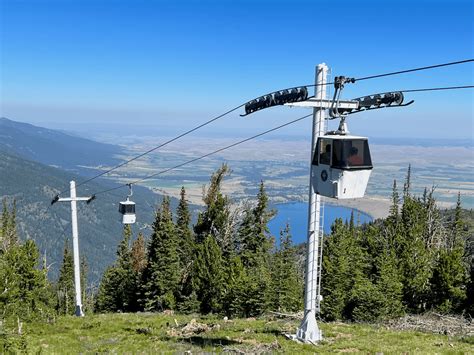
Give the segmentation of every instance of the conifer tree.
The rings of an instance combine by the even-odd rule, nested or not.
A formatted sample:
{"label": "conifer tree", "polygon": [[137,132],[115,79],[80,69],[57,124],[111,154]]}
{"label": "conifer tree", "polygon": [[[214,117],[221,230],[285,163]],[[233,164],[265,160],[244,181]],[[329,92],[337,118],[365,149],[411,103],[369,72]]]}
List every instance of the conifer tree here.
{"label": "conifer tree", "polygon": [[74,276],[73,255],[71,250],[69,246],[69,242],[70,241],[66,240],[63,253],[63,258],[61,266],[59,273],[59,278],[56,286],[57,302],[56,307],[56,311],[60,314],[68,314],[73,315],[75,311],[75,299]]}
{"label": "conifer tree", "polygon": [[132,255],[130,245],[130,241],[132,234],[130,225],[125,225],[123,232],[123,237],[118,246],[117,251],[117,258],[113,266],[106,269],[102,278],[96,302],[96,310],[102,312],[129,311],[136,310],[136,279],[134,275],[132,260]]}
{"label": "conifer tree", "polygon": [[247,275],[247,300],[245,304],[244,311],[247,316],[253,315],[257,315],[267,310],[271,305],[271,294],[270,285],[271,281],[270,258],[270,251],[273,245],[273,240],[269,233],[268,222],[275,212],[268,209],[268,197],[265,190],[263,181],[260,183],[256,206],[246,210],[243,220],[238,231],[239,250],[241,259]]}
{"label": "conifer tree", "polygon": [[107,268],[104,272],[100,283],[98,292],[94,308],[96,312],[114,312],[122,310],[122,302],[118,299],[116,289],[117,291],[117,286],[120,282],[118,273],[116,268],[112,265]]}
{"label": "conifer tree", "polygon": [[192,278],[193,274],[193,266],[195,254],[194,251],[194,243],[192,231],[190,228],[191,217],[187,200],[186,199],[186,192],[184,186],[182,186],[180,194],[180,200],[176,212],[176,231],[178,243],[179,274],[179,278],[177,294],[177,308],[182,312],[190,313],[198,310],[199,305],[196,292]]}
{"label": "conifer tree", "polygon": [[186,192],[184,186],[182,186],[180,194],[180,200],[176,212],[176,233],[178,237],[178,252],[180,260],[180,265],[185,265],[189,260],[189,256],[192,255],[193,249],[193,237],[191,229],[190,230],[191,217],[187,200],[186,199]]}
{"label": "conifer tree", "polygon": [[143,274],[144,279],[145,301],[144,308],[149,311],[160,311],[166,309],[174,309],[176,305],[176,295],[179,278],[179,259],[177,249],[177,244],[175,227],[173,222],[169,199],[168,197],[164,197],[162,204],[156,214],[153,226],[153,231],[148,248],[148,262]]}
{"label": "conifer tree", "polygon": [[367,256],[362,247],[360,232],[355,230],[350,230],[348,226],[345,226],[341,219],[337,219],[331,228],[331,236],[325,239],[323,259],[323,271],[322,279],[326,281],[322,284],[323,303],[322,304],[322,314],[329,320],[358,318],[365,311],[360,308],[367,301],[373,302],[367,299],[374,288],[368,279]]}
{"label": "conifer tree", "polygon": [[464,231],[464,222],[462,216],[461,196],[459,192],[458,193],[456,205],[454,212],[454,216],[450,228],[449,228],[451,233],[448,234],[446,249],[450,250],[458,248],[463,248],[465,244],[465,239],[466,237]]}
{"label": "conifer tree", "polygon": [[392,193],[391,200],[392,203],[390,207],[389,214],[389,219],[395,222],[398,220],[399,212],[399,206],[400,200],[399,193],[398,193],[396,180],[394,180],[393,183]]}
{"label": "conifer tree", "polygon": [[352,270],[357,265],[352,265],[352,261],[350,255],[350,243],[348,243],[351,239],[348,232],[348,228],[344,226],[342,219],[337,219],[331,227],[331,233],[330,237],[324,239],[324,246],[322,276],[323,281],[322,288],[323,302],[321,306],[321,311],[324,317],[328,320],[336,320],[344,318],[344,312],[353,283],[353,277]]}
{"label": "conifer tree", "polygon": [[302,309],[303,305],[303,282],[298,272],[297,265],[296,252],[292,242],[289,224],[286,224],[285,228],[280,231],[280,241],[278,250],[273,254],[272,271],[272,292],[273,290],[272,308],[279,311],[285,311],[294,312]]}
{"label": "conifer tree", "polygon": [[371,224],[363,229],[362,247],[367,251],[367,262],[370,264],[367,275],[373,284],[374,288],[373,293],[379,299],[372,301],[366,314],[361,314],[363,320],[377,320],[389,318],[403,314],[404,308],[402,301],[403,297],[403,289],[402,278],[395,246],[398,240],[386,234],[386,226],[382,224]]}
{"label": "conifer tree", "polygon": [[209,187],[204,192],[203,200],[205,204],[205,210],[198,215],[198,220],[194,228],[196,243],[202,243],[208,236],[212,236],[216,241],[221,249],[225,257],[230,256],[233,252],[232,228],[230,217],[230,203],[228,198],[221,191],[221,187],[224,177],[231,172],[227,164],[224,164],[212,175]]}
{"label": "conifer tree", "polygon": [[133,272],[138,276],[142,273],[146,266],[147,262],[147,257],[146,250],[145,239],[142,233],[140,232],[137,238],[133,241],[131,249],[131,260]]}
{"label": "conifer tree", "polygon": [[28,240],[24,243],[10,246],[8,250],[1,255],[0,287],[3,291],[0,297],[0,317],[4,319],[11,319],[25,321],[31,320],[37,318],[45,318],[51,315],[52,311],[52,307],[50,295],[50,285],[47,280],[45,270],[38,269],[39,253],[33,240]]}
{"label": "conifer tree", "polygon": [[248,316],[247,309],[246,309],[248,297],[247,291],[248,287],[249,277],[245,268],[241,260],[240,256],[235,255],[230,259],[225,278],[225,283],[226,287],[225,294],[223,301],[223,308],[227,316],[231,316],[244,317]]}
{"label": "conifer tree", "polygon": [[405,181],[403,190],[403,194],[404,198],[409,196],[410,192],[411,184],[411,164],[409,164]]}
{"label": "conifer tree", "polygon": [[403,271],[404,297],[404,302],[408,307],[411,312],[422,312],[426,309],[429,296],[429,281],[432,275],[433,269],[432,256],[425,243],[424,236],[425,225],[423,222],[425,219],[425,211],[422,202],[407,194],[403,203],[401,216],[402,230],[402,243],[400,254],[400,265]]}
{"label": "conifer tree", "polygon": [[465,237],[463,231],[463,227],[464,223],[461,215],[462,209],[461,207],[460,194],[458,194],[457,203],[454,212],[454,216],[451,224],[448,228],[445,242],[439,253],[438,259],[434,268],[433,276],[431,281],[432,289],[432,305],[443,312],[461,311],[467,297],[468,271],[468,266],[464,259],[465,243]]}
{"label": "conifer tree", "polygon": [[226,288],[225,281],[225,273],[224,262],[221,249],[213,236],[209,235],[197,247],[197,254],[194,266],[194,272],[197,289],[197,297],[200,302],[200,311],[205,314],[212,312],[217,313],[222,312],[222,306]]}
{"label": "conifer tree", "polygon": [[269,234],[268,223],[275,213],[275,212],[268,209],[268,197],[265,190],[263,181],[262,181],[259,188],[259,192],[257,196],[257,205],[253,208],[245,212],[245,215],[238,232],[239,235],[240,251],[243,263],[247,267],[256,266],[258,261],[265,261],[273,244],[273,242]]}

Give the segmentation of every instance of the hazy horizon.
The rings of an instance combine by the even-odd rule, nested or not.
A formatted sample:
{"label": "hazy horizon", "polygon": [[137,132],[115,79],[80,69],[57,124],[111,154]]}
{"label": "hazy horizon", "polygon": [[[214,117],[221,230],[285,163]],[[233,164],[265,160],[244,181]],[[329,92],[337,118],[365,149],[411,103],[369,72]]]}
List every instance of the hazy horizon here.
{"label": "hazy horizon", "polygon": [[[90,1],[26,0],[1,2],[1,74],[0,115],[21,121],[63,129],[69,125],[92,125],[98,122],[111,126],[132,125],[145,127],[154,126],[161,130],[183,131],[256,97],[280,89],[314,83],[314,71],[317,64],[325,62],[331,70],[330,81],[337,75],[359,77],[473,58],[473,2],[457,0],[448,2],[401,1],[385,11],[370,1],[353,2],[271,1],[158,1],[102,0]],[[472,138],[474,103],[472,90],[406,93],[406,100],[416,100],[412,106],[362,113],[348,119],[351,131],[360,135],[379,137]],[[341,97],[347,99],[388,91],[473,84],[473,64],[458,65],[347,84]],[[241,119],[242,108],[202,132],[238,132],[249,135],[294,119],[311,111],[277,106]],[[309,125],[301,123],[284,129],[290,135],[305,135]]]}

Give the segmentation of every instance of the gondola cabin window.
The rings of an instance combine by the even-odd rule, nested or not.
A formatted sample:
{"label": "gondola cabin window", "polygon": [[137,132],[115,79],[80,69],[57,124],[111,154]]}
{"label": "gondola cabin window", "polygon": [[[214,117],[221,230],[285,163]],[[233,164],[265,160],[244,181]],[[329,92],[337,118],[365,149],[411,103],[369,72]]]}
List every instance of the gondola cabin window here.
{"label": "gondola cabin window", "polygon": [[372,163],[370,153],[368,146],[368,141],[364,139],[346,139],[344,140],[334,140],[332,145],[333,151],[331,167],[341,169],[351,169],[372,168]]}
{"label": "gondola cabin window", "polygon": [[331,162],[332,140],[328,139],[321,139],[320,143],[319,152],[319,160],[320,164],[329,165],[330,165]]}
{"label": "gondola cabin window", "polygon": [[135,212],[135,204],[122,204],[122,202],[119,206],[119,212],[122,214],[134,214]]}

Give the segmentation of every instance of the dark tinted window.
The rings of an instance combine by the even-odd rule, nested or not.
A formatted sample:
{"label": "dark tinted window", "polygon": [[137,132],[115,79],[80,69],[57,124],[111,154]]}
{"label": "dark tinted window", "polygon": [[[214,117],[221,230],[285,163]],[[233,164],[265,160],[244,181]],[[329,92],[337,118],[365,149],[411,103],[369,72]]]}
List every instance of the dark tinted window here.
{"label": "dark tinted window", "polygon": [[332,140],[328,139],[320,139],[319,150],[319,163],[322,164],[328,165],[330,164],[331,152],[331,144]]}
{"label": "dark tinted window", "polygon": [[372,164],[367,140],[363,139],[343,140],[333,140],[333,148],[332,163],[331,167],[345,169],[368,167],[372,168]]}
{"label": "dark tinted window", "polygon": [[330,164],[331,152],[331,144],[332,140],[328,139],[320,138],[318,140],[312,164],[314,165],[323,164],[328,165]]}
{"label": "dark tinted window", "polygon": [[135,204],[125,205],[125,210],[126,214],[134,214],[135,212]]}
{"label": "dark tinted window", "polygon": [[124,204],[120,203],[119,208],[119,212],[122,214],[131,214],[135,213],[135,204]]}

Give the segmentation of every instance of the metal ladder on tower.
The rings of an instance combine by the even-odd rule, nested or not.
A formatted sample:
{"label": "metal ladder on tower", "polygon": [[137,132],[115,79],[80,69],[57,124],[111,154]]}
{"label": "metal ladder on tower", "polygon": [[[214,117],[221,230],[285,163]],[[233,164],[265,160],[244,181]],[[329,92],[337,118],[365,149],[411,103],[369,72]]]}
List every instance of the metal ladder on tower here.
{"label": "metal ladder on tower", "polygon": [[321,291],[322,264],[323,241],[324,231],[324,217],[325,207],[323,202],[321,200],[319,228],[317,232],[318,234],[316,239],[318,244],[318,254],[316,260],[316,314],[320,313],[320,305],[322,300]]}
{"label": "metal ladder on tower", "polygon": [[[318,234],[317,238],[318,248],[318,253],[316,261],[317,268],[316,275],[316,314],[319,314],[321,310],[320,306],[321,306],[322,297],[321,292],[322,264],[323,249],[324,225],[325,206],[324,201],[324,197],[321,196],[320,211],[319,217],[320,215]],[[323,131],[327,133],[328,127],[328,120],[323,120]],[[329,97],[331,94],[331,86],[328,87]],[[330,81],[330,73],[328,73],[328,77]]]}

